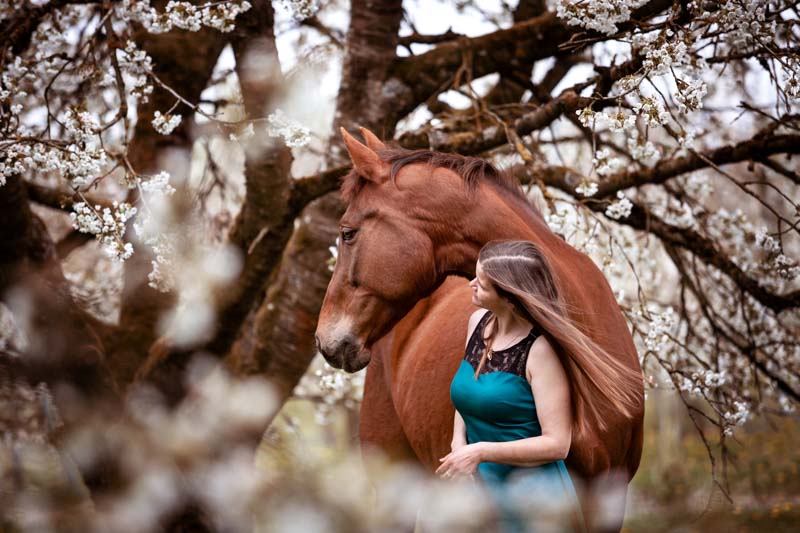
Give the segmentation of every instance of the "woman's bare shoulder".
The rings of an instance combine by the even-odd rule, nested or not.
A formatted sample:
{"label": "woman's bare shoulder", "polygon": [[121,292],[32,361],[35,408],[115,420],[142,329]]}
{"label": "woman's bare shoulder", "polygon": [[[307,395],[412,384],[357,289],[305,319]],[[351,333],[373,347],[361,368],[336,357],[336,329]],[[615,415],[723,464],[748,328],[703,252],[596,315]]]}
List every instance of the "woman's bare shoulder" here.
{"label": "woman's bare shoulder", "polygon": [[467,344],[481,319],[488,311],[482,308],[478,308],[470,317],[468,323],[467,340]]}
{"label": "woman's bare shoulder", "polygon": [[545,335],[539,335],[532,344],[529,350],[526,365],[526,374],[529,382],[530,381],[534,371],[551,373],[549,372],[563,372],[563,367],[557,353],[548,339]]}

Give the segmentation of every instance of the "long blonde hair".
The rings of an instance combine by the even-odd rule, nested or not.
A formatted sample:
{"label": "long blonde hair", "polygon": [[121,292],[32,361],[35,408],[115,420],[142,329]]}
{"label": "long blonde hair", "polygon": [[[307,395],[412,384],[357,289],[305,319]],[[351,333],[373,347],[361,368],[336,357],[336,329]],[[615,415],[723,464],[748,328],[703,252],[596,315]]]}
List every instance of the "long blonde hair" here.
{"label": "long blonde hair", "polygon": [[[516,240],[489,241],[480,251],[478,260],[484,273],[499,295],[511,303],[515,313],[538,327],[540,333],[546,336],[557,353],[569,379],[573,417],[573,433],[577,436],[588,434],[592,420],[602,431],[607,427],[602,413],[611,410],[621,412],[626,418],[633,418],[640,404],[643,381],[641,373],[625,366],[579,329],[567,314],[567,306],[560,294],[548,262],[538,247],[533,242]],[[492,316],[484,331],[485,350],[475,373],[477,377],[486,359],[496,330],[496,317]]]}

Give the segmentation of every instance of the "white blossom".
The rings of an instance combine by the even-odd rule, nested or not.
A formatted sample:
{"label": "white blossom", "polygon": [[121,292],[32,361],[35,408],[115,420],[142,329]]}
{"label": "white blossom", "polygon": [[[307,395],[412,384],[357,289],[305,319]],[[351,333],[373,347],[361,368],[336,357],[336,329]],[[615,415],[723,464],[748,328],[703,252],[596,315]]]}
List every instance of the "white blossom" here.
{"label": "white blossom", "polygon": [[564,235],[570,221],[568,217],[569,212],[565,209],[556,208],[554,211],[546,215],[546,222],[552,231],[557,234]]}
{"label": "white blossom", "polygon": [[176,236],[171,234],[160,227],[159,220],[146,210],[143,216],[139,216],[133,223],[134,231],[141,242],[152,249],[155,257],[151,262],[152,269],[148,276],[148,285],[162,292],[167,292],[176,286],[175,267],[176,250],[174,244]]}
{"label": "white blossom", "polygon": [[638,161],[648,166],[653,165],[659,161],[661,157],[661,151],[650,141],[644,141],[638,137],[634,138],[632,137],[627,139],[627,147],[632,157]]}
{"label": "white blossom", "polygon": [[598,183],[594,181],[582,180],[580,184],[576,187],[575,191],[579,194],[586,197],[590,197],[596,194],[598,190]]}
{"label": "white blossom", "polygon": [[58,151],[59,163],[59,169],[62,175],[70,184],[72,188],[77,189],[87,184],[94,178],[98,177],[102,174],[102,170],[108,161],[106,152],[102,150],[83,148],[76,144],[69,144],[66,149]]}
{"label": "white blossom", "polygon": [[706,372],[703,378],[703,381],[706,386],[716,388],[723,386],[727,381],[728,376],[725,370],[718,371],[720,372],[708,371]]}
{"label": "white blossom", "polygon": [[597,113],[589,107],[586,107],[575,112],[581,124],[585,127],[594,127],[595,122]]}
{"label": "white blossom", "polygon": [[152,71],[152,60],[145,51],[138,49],[134,41],[128,40],[125,49],[119,51],[123,52],[119,57],[119,61],[120,67],[123,73],[126,87],[130,87],[131,95],[140,97],[142,102],[148,102],[148,95],[152,93],[153,87],[149,82],[149,77]]}
{"label": "white blossom", "polygon": [[631,201],[626,197],[622,191],[618,191],[616,195],[618,199],[607,207],[605,211],[606,216],[618,220],[628,217],[630,215],[633,205]]}
{"label": "white blossom", "polygon": [[694,148],[694,142],[697,131],[693,128],[687,127],[678,134],[678,141],[679,145],[683,148],[690,149]]}
{"label": "white blossom", "polygon": [[738,400],[733,402],[735,410],[729,411],[724,414],[725,421],[729,424],[735,426],[742,426],[747,420],[750,413],[747,404],[744,402]]}
{"label": "white blossom", "polygon": [[686,81],[676,78],[676,82],[679,90],[675,96],[681,112],[686,113],[690,111],[697,110],[703,106],[703,98],[707,92],[706,83],[698,79]]}
{"label": "white blossom", "polygon": [[768,252],[774,252],[776,253],[780,251],[780,244],[768,233],[768,229],[763,225],[762,228],[756,233],[755,238],[756,245],[762,248]]}
{"label": "white blossom", "polygon": [[652,313],[653,318],[650,323],[645,340],[647,349],[654,352],[659,352],[669,339],[668,334],[675,323],[675,316],[672,308],[668,308],[664,313]]}
{"label": "white blossom", "polygon": [[614,113],[607,116],[606,114],[609,128],[612,132],[623,133],[635,129],[636,123],[636,115],[626,113],[620,109]]}
{"label": "white blossom", "polygon": [[153,195],[163,195],[165,196],[173,194],[175,190],[169,183],[170,176],[166,171],[162,171],[146,180],[141,180],[140,185],[142,190]]}
{"label": "white blossom", "polygon": [[557,0],[557,16],[570,25],[577,25],[609,35],[618,32],[618,25],[628,21],[633,10],[645,4],[647,0],[594,0],[590,2],[583,0]]}
{"label": "white blossom", "polygon": [[799,276],[800,276],[800,266],[784,254],[778,254],[774,259],[772,263],[775,269],[781,277],[787,280],[793,280]]}
{"label": "white blossom", "polygon": [[[596,151],[595,156],[592,161],[594,167],[596,172],[599,176],[604,176],[612,174],[618,171],[625,165],[621,158],[612,157],[610,150],[604,147],[600,150]],[[596,185],[593,193],[586,195],[589,196],[593,196],[597,189]]]}
{"label": "white blossom", "polygon": [[691,59],[689,53],[689,49],[684,40],[684,36],[681,31],[677,37],[664,40],[659,47],[648,47],[642,66],[651,76],[656,76],[668,73],[671,69],[681,65],[687,65],[691,64]]}
{"label": "white blossom", "polygon": [[225,0],[218,2],[210,2],[196,5],[189,2],[170,0],[165,7],[164,12],[160,13],[150,5],[150,0],[123,0],[117,9],[116,14],[121,18],[127,18],[137,21],[151,33],[163,33],[178,28],[189,31],[199,31],[204,25],[227,33],[233,29],[235,20],[238,15],[249,10],[251,6],[250,2],[239,0]]}
{"label": "white blossom", "polygon": [[155,111],[153,121],[152,119],[152,124],[155,130],[159,133],[165,135],[171,134],[173,130],[179,126],[183,117],[178,114],[174,115],[168,114],[162,115],[160,111]]}
{"label": "white blossom", "polygon": [[637,114],[645,119],[648,125],[656,127],[666,124],[669,120],[669,114],[664,108],[661,102],[655,99],[647,97],[642,97],[641,101],[635,104],[633,108]]}
{"label": "white blossom", "polygon": [[133,252],[132,244],[124,242],[123,237],[125,230],[125,222],[138,212],[136,208],[127,203],[120,204],[114,200],[113,205],[113,211],[107,207],[103,208],[98,204],[93,209],[84,202],[76,202],[73,206],[73,211],[70,215],[74,228],[81,232],[94,234],[101,243],[105,252],[112,258],[118,261],[123,261],[129,258]]}

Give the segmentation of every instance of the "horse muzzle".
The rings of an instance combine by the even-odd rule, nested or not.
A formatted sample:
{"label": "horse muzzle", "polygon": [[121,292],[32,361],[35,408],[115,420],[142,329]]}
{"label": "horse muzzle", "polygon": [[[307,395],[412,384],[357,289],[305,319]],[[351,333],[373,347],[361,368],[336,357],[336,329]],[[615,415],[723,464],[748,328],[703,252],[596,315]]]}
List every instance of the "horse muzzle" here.
{"label": "horse muzzle", "polygon": [[358,339],[351,335],[345,336],[332,342],[326,342],[320,338],[320,334],[316,334],[315,338],[318,351],[321,353],[329,365],[335,368],[344,370],[349,373],[354,373],[364,368],[369,362],[371,354]]}

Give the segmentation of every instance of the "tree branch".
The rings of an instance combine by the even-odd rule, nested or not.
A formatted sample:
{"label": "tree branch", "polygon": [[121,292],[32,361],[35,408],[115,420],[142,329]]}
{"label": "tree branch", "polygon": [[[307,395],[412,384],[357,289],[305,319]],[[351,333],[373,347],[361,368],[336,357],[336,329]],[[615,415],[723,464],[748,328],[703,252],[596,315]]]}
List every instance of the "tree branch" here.
{"label": "tree branch", "polygon": [[776,136],[758,137],[733,145],[724,146],[711,150],[708,154],[701,157],[696,152],[683,157],[662,161],[650,170],[625,172],[609,176],[600,183],[595,197],[600,198],[615,194],[619,190],[640,185],[661,183],[675,176],[708,167],[710,161],[717,165],[722,165],[764,158],[770,155],[785,153],[800,153],[800,135],[774,135]]}
{"label": "tree branch", "polygon": [[2,42],[3,49],[10,47],[14,55],[19,55],[29,46],[31,37],[38,26],[45,17],[58,10],[68,5],[87,4],[102,4],[103,0],[52,0],[44,5],[33,7],[20,11],[18,15],[6,21],[0,28],[0,35],[4,36]]}
{"label": "tree branch", "polygon": [[[53,188],[38,184],[27,182],[26,185],[29,199],[42,205],[55,209],[70,212],[73,204],[76,202],[83,201],[76,193],[66,190]],[[102,209],[106,208],[113,209],[112,201],[105,198],[84,193],[87,202],[94,206],[98,206]]]}
{"label": "tree branch", "polygon": [[[275,147],[248,156],[245,165],[245,201],[229,233],[228,242],[239,249],[243,258],[242,271],[233,283],[215,294],[216,330],[212,338],[201,346],[184,349],[173,346],[168,338],[162,337],[153,345],[146,360],[137,373],[137,378],[151,381],[162,391],[170,404],[176,404],[186,393],[183,374],[191,356],[199,350],[221,358],[229,352],[243,323],[273,269],[279,262],[293,229],[296,214],[289,209],[291,152],[281,143]],[[254,0],[254,14],[239,21],[233,35],[232,42],[246,112],[250,118],[261,118],[268,114],[271,104],[271,96],[281,83],[279,61],[274,41],[272,8],[269,0]],[[266,73],[252,65],[263,65],[265,61],[278,66],[274,71]],[[257,54],[261,61],[245,61],[246,54]]]}
{"label": "tree branch", "polygon": [[[473,38],[465,38],[441,44],[434,49],[421,55],[398,59],[393,65],[388,79],[393,88],[391,96],[392,104],[384,106],[395,122],[429,99],[433,95],[450,86],[454,79],[454,75],[464,63],[466,57],[472,58],[467,66],[475,79],[494,72],[503,67],[513,67],[525,63],[532,64],[536,61],[561,53],[560,46],[578,34],[593,36],[600,35],[574,26],[567,26],[551,11],[517,24],[510,28]],[[642,20],[658,14],[671,6],[673,0],[654,0],[634,12],[630,22],[619,27],[621,31],[636,24],[636,20]]]}

